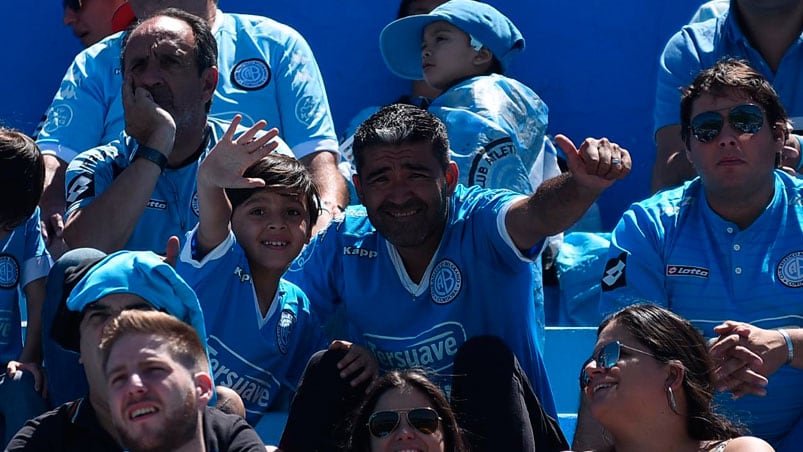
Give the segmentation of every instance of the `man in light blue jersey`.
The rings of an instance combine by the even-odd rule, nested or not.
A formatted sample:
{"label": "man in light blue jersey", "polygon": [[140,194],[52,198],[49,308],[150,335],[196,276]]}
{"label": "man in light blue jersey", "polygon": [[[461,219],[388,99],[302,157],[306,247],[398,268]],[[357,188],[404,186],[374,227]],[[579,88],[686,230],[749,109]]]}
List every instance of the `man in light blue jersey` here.
{"label": "man in light blue jersey", "polygon": [[759,1],[751,0],[731,0],[727,11],[701,22],[693,22],[683,27],[668,41],[659,59],[654,117],[654,130],[657,152],[652,177],[652,191],[675,186],[695,176],[694,170],[684,156],[685,150],[681,135],[678,107],[681,88],[689,85],[699,72],[725,56],[745,59],[772,84],[787,111],[794,134],[787,136],[787,150],[782,157],[782,165],[792,170],[801,170],[800,150],[803,131],[803,12],[803,3],[798,0]]}
{"label": "man in light blue jersey", "polygon": [[[586,140],[578,151],[567,137],[559,136],[558,141],[569,156],[570,172],[545,182],[532,197],[508,191],[458,185],[458,166],[449,159],[449,145],[444,124],[434,115],[411,105],[397,104],[385,107],[362,124],[355,135],[354,152],[357,173],[352,180],[365,208],[349,208],[343,220],[338,220],[313,239],[285,275],[307,294],[313,308],[326,322],[342,304],[348,330],[347,339],[373,351],[382,370],[423,366],[445,376],[455,373],[455,358],[466,342],[481,336],[495,336],[516,359],[520,372],[503,377],[505,388],[518,381],[532,397],[518,420],[530,418],[533,424],[544,425],[542,414],[555,416],[551,391],[536,342],[537,329],[531,264],[541,251],[546,236],[563,231],[578,219],[604,189],[627,174],[632,166],[628,152],[607,140]],[[487,410],[484,421],[463,426],[486,438],[500,450],[520,450],[518,446],[508,449],[503,445],[547,428],[526,430],[507,415],[511,409],[507,404],[503,413]],[[297,393],[281,445],[282,450],[311,450],[316,446],[302,443],[308,437],[331,435],[331,424],[300,415],[296,424],[292,410],[310,400],[304,390],[307,375]],[[347,368],[348,360],[341,361],[337,369]],[[311,417],[323,416],[319,408]],[[439,382],[448,387],[451,381]]]}
{"label": "man in light blue jersey", "polygon": [[[64,236],[70,247],[90,247],[109,252],[121,249],[146,250],[162,253],[169,236],[182,236],[198,222],[196,178],[199,163],[221,138],[228,127],[227,123],[206,117],[218,77],[215,39],[205,21],[182,10],[168,9],[144,21],[127,35],[123,45],[124,102],[126,118],[126,131],[118,141],[82,153],[72,161],[67,171],[66,184],[68,207]],[[277,139],[266,143],[271,149],[281,144]],[[290,153],[285,144],[279,151]]]}
{"label": "man in light blue jersey", "polygon": [[[290,27],[263,17],[224,13],[218,9],[216,0],[134,0],[130,2],[138,18],[147,18],[161,8],[177,7],[207,20],[217,42],[219,53],[216,64],[220,74],[216,82],[210,116],[230,121],[238,113],[244,115],[243,126],[249,126],[261,119],[278,128],[282,137],[292,149],[294,155],[309,168],[320,189],[325,210],[319,221],[323,225],[346,204],[348,197],[345,182],[338,172],[336,164],[339,159],[336,136],[321,75],[312,52],[303,37]],[[46,154],[47,178],[42,203],[42,217],[46,225],[51,248],[54,240],[60,240],[62,229],[61,217],[65,210],[64,176],[67,165],[78,153],[118,139],[124,128],[123,78],[120,57],[124,33],[113,35],[80,53],[68,69],[37,136],[37,142]]]}
{"label": "man in light blue jersey", "polygon": [[803,182],[777,169],[787,135],[787,116],[776,92],[762,75],[742,61],[723,60],[702,72],[683,93],[681,104],[681,127],[687,157],[700,176],[678,188],[667,190],[630,207],[614,230],[602,284],[601,312],[605,314],[638,301],[653,301],[691,320],[713,343],[711,354],[717,367],[718,389],[731,392],[732,398],[721,393],[720,401],[727,413],[746,423],[752,433],[770,442],[778,450],[797,450],[803,435],[803,394],[799,389],[803,381],[803,361],[793,350],[803,347],[802,317],[803,274],[800,270],[803,254]]}

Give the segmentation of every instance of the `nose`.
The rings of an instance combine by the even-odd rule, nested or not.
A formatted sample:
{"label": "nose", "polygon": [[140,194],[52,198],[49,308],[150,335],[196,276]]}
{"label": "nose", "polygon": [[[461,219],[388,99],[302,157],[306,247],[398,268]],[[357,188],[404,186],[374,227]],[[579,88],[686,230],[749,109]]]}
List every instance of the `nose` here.
{"label": "nose", "polygon": [[425,58],[430,56],[431,55],[431,51],[429,47],[425,45],[423,47],[422,45],[421,54],[422,58]]}
{"label": "nose", "polygon": [[63,21],[64,25],[72,26],[76,22],[78,18],[77,12],[70,7],[65,5],[64,12]]}
{"label": "nose", "polygon": [[411,439],[415,437],[415,429],[407,423],[406,416],[401,416],[400,423],[394,434],[394,439],[398,441]]}
{"label": "nose", "polygon": [[140,376],[136,372],[129,377],[128,382],[127,388],[128,392],[132,395],[141,394],[146,392],[146,388]]}
{"label": "nose", "polygon": [[606,369],[597,366],[596,360],[592,360],[585,365],[584,370],[588,376],[589,380],[593,379],[595,375],[603,373]]}
{"label": "nose", "polygon": [[717,138],[718,140],[718,144],[721,148],[725,148],[735,146],[738,144],[738,139],[742,134],[742,132],[735,130],[727,121],[723,125]]}

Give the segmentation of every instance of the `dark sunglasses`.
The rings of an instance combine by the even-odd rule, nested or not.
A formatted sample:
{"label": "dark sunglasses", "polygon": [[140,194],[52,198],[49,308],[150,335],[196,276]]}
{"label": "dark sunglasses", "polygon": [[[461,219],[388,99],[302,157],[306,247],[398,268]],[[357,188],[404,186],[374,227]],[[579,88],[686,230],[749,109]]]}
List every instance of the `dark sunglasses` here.
{"label": "dark sunglasses", "polygon": [[420,432],[428,435],[434,433],[437,429],[441,419],[436,411],[431,408],[416,408],[411,410],[389,411],[381,411],[373,413],[369,418],[368,423],[369,432],[375,437],[380,438],[384,438],[396,430],[400,422],[400,418],[402,413],[406,416],[407,423]]}
{"label": "dark sunglasses", "polygon": [[624,349],[643,354],[654,358],[654,354],[625,345],[618,341],[614,341],[607,344],[600,349],[595,358],[593,355],[582,364],[580,375],[580,385],[581,389],[585,388],[590,382],[590,377],[586,371],[586,367],[590,362],[595,361],[597,368],[604,369],[609,369],[617,364],[621,355],[621,349]]}
{"label": "dark sunglasses", "polygon": [[65,8],[69,8],[75,11],[79,11],[81,9],[82,5],[82,0],[63,0],[63,4]]}
{"label": "dark sunglasses", "polygon": [[[763,113],[760,107],[750,104],[745,104],[730,108],[728,112],[728,121],[732,128],[742,133],[748,133],[753,134],[758,132],[764,124]],[[698,114],[691,120],[690,125],[691,134],[698,141],[702,143],[708,143],[715,139],[719,134],[724,124],[725,119],[720,111],[708,111]]]}

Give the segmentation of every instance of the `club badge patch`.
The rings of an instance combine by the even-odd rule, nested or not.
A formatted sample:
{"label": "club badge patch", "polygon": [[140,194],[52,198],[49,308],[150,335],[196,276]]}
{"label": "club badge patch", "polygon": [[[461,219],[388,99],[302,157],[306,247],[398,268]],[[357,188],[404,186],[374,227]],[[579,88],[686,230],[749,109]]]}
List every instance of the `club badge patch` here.
{"label": "club badge patch", "polygon": [[20,271],[19,265],[16,259],[12,255],[6,254],[0,254],[0,288],[5,289],[11,289],[16,287],[19,283]]}
{"label": "club badge patch", "polygon": [[63,127],[69,126],[74,116],[74,112],[70,106],[66,104],[57,104],[51,108],[44,126],[44,130],[49,133],[51,133]]}
{"label": "club badge patch", "polygon": [[200,214],[199,204],[199,200],[197,190],[193,195],[193,196],[191,200],[191,209],[197,218]]}
{"label": "club badge patch", "polygon": [[779,281],[786,286],[792,288],[798,288],[803,286],[803,251],[798,251],[786,255],[779,263],[776,269],[776,274]]}
{"label": "club badge patch", "polygon": [[231,75],[231,80],[233,84],[242,89],[250,91],[264,88],[271,81],[271,70],[265,61],[260,59],[247,59],[237,63],[232,70]]}
{"label": "club badge patch", "polygon": [[436,265],[431,274],[429,283],[431,296],[434,302],[438,304],[446,304],[454,300],[459,293],[462,287],[462,276],[458,267],[450,260],[444,259]]}
{"label": "club badge patch", "polygon": [[280,352],[283,354],[287,354],[289,346],[290,337],[297,322],[296,314],[289,310],[283,310],[280,315],[276,331],[276,342]]}
{"label": "club badge patch", "polygon": [[604,273],[601,282],[602,291],[609,291],[626,285],[626,277],[625,273],[627,253],[623,252],[617,257],[609,260],[606,264]]}

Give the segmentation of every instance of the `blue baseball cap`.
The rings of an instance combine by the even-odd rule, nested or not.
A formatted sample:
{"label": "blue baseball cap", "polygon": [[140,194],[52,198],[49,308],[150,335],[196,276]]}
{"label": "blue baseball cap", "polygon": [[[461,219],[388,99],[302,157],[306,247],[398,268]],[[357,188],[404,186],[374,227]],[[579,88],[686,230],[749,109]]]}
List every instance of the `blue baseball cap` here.
{"label": "blue baseball cap", "polygon": [[423,78],[421,55],[421,44],[424,28],[433,22],[446,21],[469,35],[491,51],[501,64],[503,71],[507,69],[513,57],[525,48],[525,40],[517,27],[505,16],[490,5],[475,0],[450,0],[434,9],[430,13],[410,16],[393,21],[384,28],[380,35],[380,49],[385,62],[390,71],[401,78],[419,80]]}
{"label": "blue baseball cap", "polygon": [[[163,258],[152,252],[134,251],[119,251],[105,257],[87,270],[73,288],[66,301],[67,310],[80,313],[89,305],[108,295],[126,293],[139,296],[156,308],[174,316],[194,327],[205,345],[207,338],[203,315],[198,298],[192,289]],[[60,329],[64,332],[57,339],[64,348],[78,351],[78,335],[80,316],[73,315],[55,319],[59,322],[63,322]]]}

